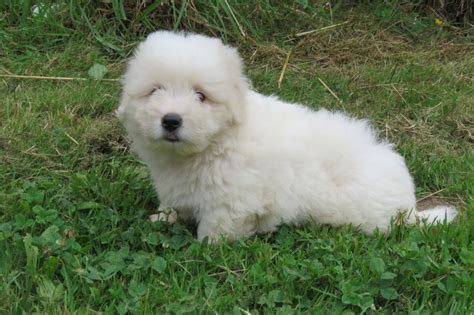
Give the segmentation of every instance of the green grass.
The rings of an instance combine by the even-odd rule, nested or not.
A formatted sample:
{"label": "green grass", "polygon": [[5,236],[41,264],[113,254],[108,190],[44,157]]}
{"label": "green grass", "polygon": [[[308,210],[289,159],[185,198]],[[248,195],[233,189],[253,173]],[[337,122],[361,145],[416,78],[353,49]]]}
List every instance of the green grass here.
{"label": "green grass", "polygon": [[[0,313],[203,313],[263,314],[332,313],[436,313],[471,314],[474,310],[474,84],[474,32],[471,27],[436,26],[431,11],[417,12],[410,6],[384,3],[325,6],[326,1],[276,5],[264,0],[253,6],[232,1],[153,3],[139,11],[117,0],[96,10],[89,3],[80,9],[69,0],[48,16],[33,17],[29,12],[30,2],[5,1],[0,15],[0,74],[88,77],[88,70],[96,63],[107,66],[106,78],[118,78],[123,70],[125,59],[139,39],[156,27],[191,29],[217,35],[238,46],[247,63],[247,71],[257,90],[316,108],[322,106],[372,120],[383,138],[389,138],[405,157],[416,182],[419,199],[434,193],[436,197],[455,204],[463,213],[453,224],[430,227],[395,226],[390,235],[365,236],[351,227],[334,228],[315,225],[298,228],[284,226],[276,233],[218,245],[201,244],[194,239],[195,227],[182,224],[151,223],[146,219],[160,205],[145,167],[130,151],[123,130],[112,114],[119,100],[120,83],[111,81],[59,81],[0,78],[0,300]],[[350,21],[330,30],[299,37],[295,33]],[[291,48],[292,55],[280,90],[276,86],[286,56]],[[335,99],[318,79],[326,83],[342,101]]]}

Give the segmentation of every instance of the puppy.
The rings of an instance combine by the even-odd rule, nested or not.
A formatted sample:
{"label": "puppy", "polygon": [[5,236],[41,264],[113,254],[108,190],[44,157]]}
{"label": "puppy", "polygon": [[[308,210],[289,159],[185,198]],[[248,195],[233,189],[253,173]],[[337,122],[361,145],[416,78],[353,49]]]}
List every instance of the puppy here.
{"label": "puppy", "polygon": [[402,156],[395,152],[392,145],[379,140],[366,120],[356,120],[345,115],[324,110],[315,111],[301,105],[286,103],[273,96],[265,96],[251,90],[236,49],[226,46],[218,39],[195,34],[158,31],[150,35],[136,50],[123,77],[123,92],[121,102],[117,112],[131,139],[133,148],[148,166],[161,202],[158,215],[151,216],[151,220],[167,220],[173,223],[178,217],[195,220],[198,225],[197,237],[200,241],[207,236],[212,242],[222,237],[233,239],[274,231],[282,224],[298,225],[311,222],[336,226],[350,223],[368,234],[377,229],[387,233],[392,218],[401,212],[409,212],[408,223],[414,223],[417,217],[426,218],[430,222],[454,218],[456,210],[448,206],[417,213],[413,181]]}

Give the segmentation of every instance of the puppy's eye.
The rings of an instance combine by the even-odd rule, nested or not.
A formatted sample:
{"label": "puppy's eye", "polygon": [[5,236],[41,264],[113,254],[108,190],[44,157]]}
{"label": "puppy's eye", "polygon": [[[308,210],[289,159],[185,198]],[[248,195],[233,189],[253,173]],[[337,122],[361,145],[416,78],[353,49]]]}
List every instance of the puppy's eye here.
{"label": "puppy's eye", "polygon": [[151,95],[152,94],[159,90],[163,90],[163,87],[160,85],[158,85],[153,88],[152,89],[149,94]]}
{"label": "puppy's eye", "polygon": [[205,94],[199,91],[196,91],[196,93],[200,101],[202,102],[206,100],[206,98]]}

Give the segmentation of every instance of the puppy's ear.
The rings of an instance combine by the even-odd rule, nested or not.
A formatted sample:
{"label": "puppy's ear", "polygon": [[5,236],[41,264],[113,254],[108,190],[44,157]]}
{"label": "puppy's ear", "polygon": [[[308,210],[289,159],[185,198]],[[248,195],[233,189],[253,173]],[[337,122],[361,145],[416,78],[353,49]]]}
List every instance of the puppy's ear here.
{"label": "puppy's ear", "polygon": [[114,113],[117,118],[118,118],[122,123],[124,119],[123,115],[124,117],[123,112],[123,108],[120,107],[116,109]]}
{"label": "puppy's ear", "polygon": [[243,64],[237,49],[226,45],[225,48],[225,52],[227,61],[227,65],[229,73],[231,73],[232,94],[231,98],[231,108],[233,119],[232,123],[239,124],[243,119],[245,114],[246,100],[249,89],[249,82],[247,78],[244,73]]}
{"label": "puppy's ear", "polygon": [[228,65],[228,66],[232,72],[237,73],[235,74],[239,73],[239,75],[245,78],[244,72],[243,69],[243,63],[237,49],[233,47],[228,45],[224,45],[225,53]]}
{"label": "puppy's ear", "polygon": [[122,122],[124,122],[125,118],[125,107],[129,100],[129,97],[123,91],[123,93],[119,107],[115,110],[115,116]]}

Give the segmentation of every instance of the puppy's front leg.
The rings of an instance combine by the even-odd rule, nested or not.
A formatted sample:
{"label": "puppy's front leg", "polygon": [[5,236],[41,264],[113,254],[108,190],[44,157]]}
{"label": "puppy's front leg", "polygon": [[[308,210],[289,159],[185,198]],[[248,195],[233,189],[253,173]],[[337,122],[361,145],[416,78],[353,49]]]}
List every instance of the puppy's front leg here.
{"label": "puppy's front leg", "polygon": [[150,221],[154,222],[159,221],[164,221],[172,224],[176,222],[177,220],[177,212],[173,209],[164,205],[160,204],[157,214],[154,214],[149,217]]}
{"label": "puppy's front leg", "polygon": [[200,219],[197,234],[197,238],[200,242],[207,236],[212,244],[223,239],[229,240],[233,240],[249,236],[255,233],[256,220],[254,216],[243,215],[241,216],[236,216],[235,212],[231,212],[224,210],[219,210],[215,211],[210,211],[203,214]]}

